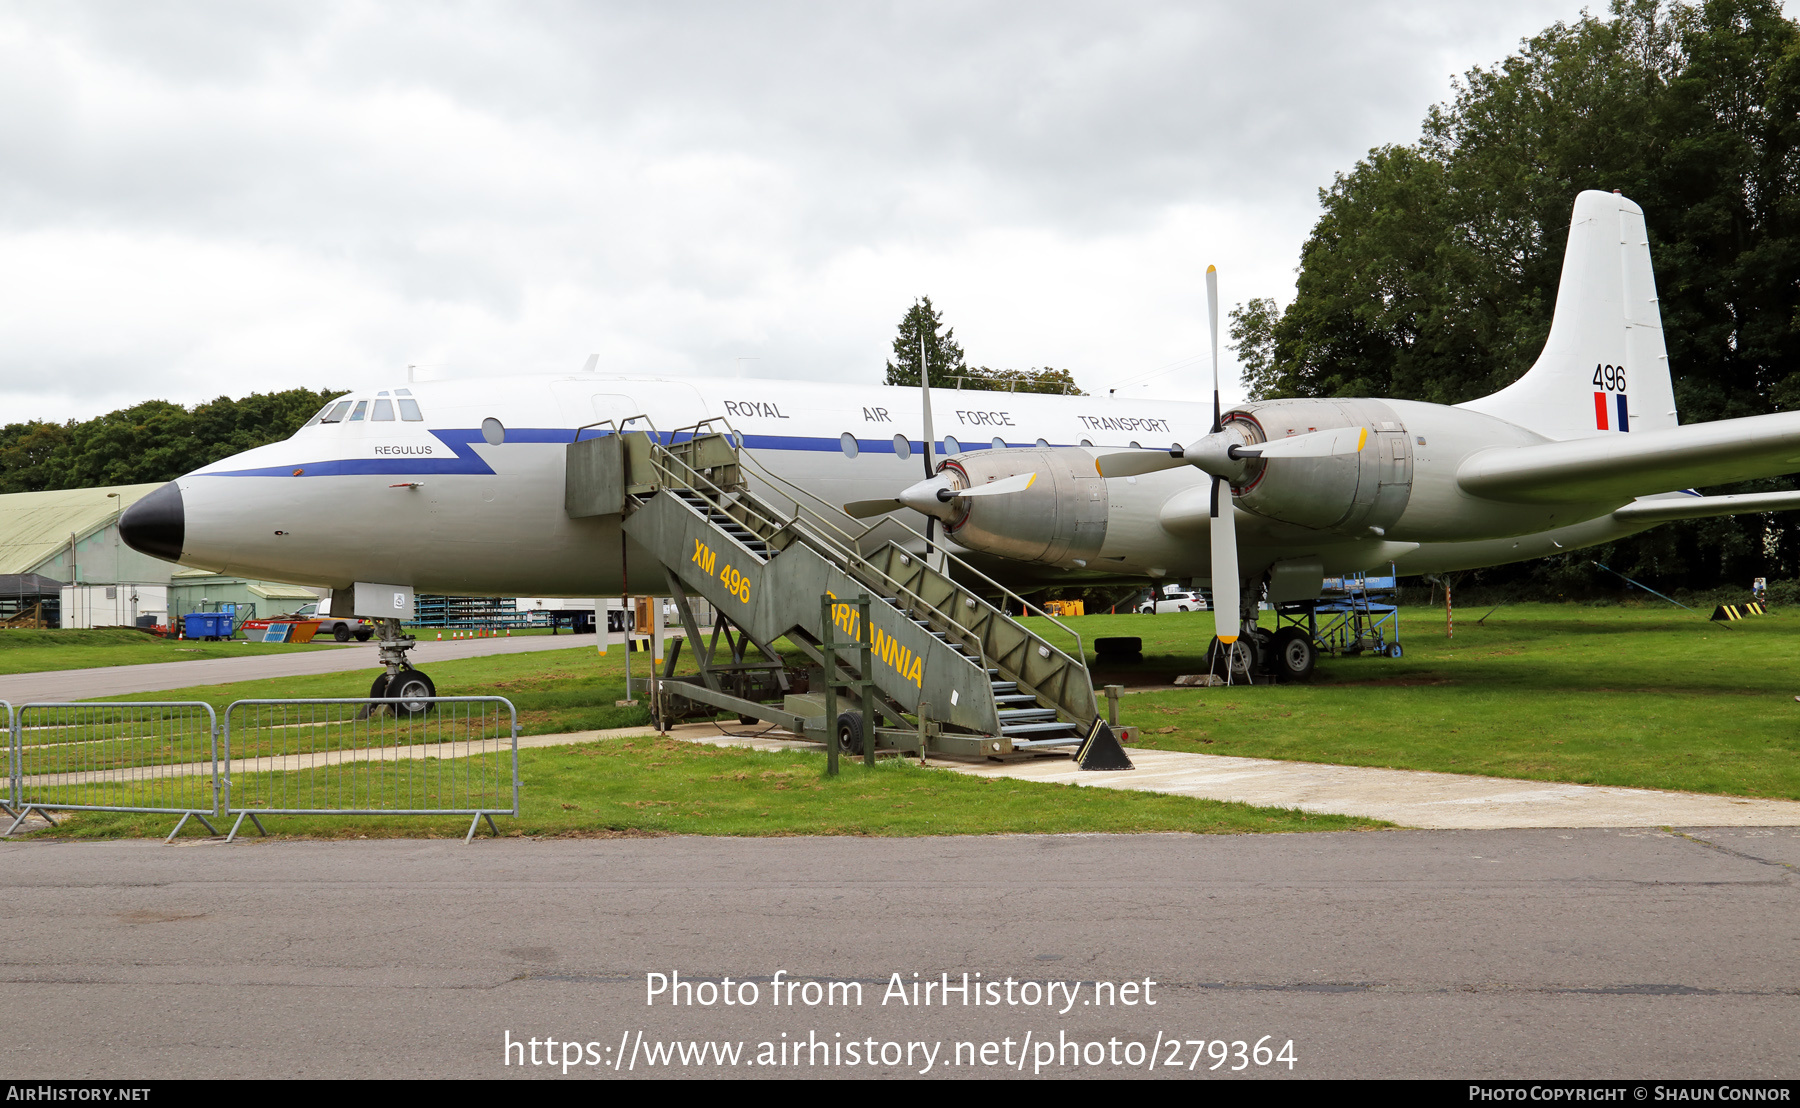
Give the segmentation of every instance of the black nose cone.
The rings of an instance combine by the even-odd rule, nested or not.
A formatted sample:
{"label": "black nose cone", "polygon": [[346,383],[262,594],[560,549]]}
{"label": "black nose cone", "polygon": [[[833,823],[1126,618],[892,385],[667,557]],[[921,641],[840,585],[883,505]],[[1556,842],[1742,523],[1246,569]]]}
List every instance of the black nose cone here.
{"label": "black nose cone", "polygon": [[176,483],[170,482],[140,499],[124,512],[119,522],[120,537],[132,549],[158,558],[179,561],[185,537],[185,525],[183,499]]}

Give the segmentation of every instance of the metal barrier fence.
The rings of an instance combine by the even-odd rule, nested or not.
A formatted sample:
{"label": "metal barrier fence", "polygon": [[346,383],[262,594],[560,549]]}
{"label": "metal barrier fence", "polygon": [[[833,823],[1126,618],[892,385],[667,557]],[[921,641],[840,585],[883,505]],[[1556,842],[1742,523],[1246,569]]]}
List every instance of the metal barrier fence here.
{"label": "metal barrier fence", "polygon": [[223,728],[211,705],[201,702],[29,703],[15,707],[3,700],[8,775],[0,807],[12,821],[3,834],[12,835],[34,811],[55,825],[54,811],[121,811],[180,815],[169,842],[192,817],[217,834],[209,817],[237,815],[226,840],[233,840],[246,817],[262,832],[261,814],[471,815],[468,842],[484,818],[497,835],[493,815],[519,815],[517,711],[501,696],[388,699],[237,700],[225,710]]}
{"label": "metal barrier fence", "polygon": [[190,817],[215,830],[206,818],[219,809],[218,726],[215,711],[204,702],[25,703],[10,713],[10,760],[14,820],[5,833],[10,835],[35,811],[54,824],[50,811],[87,810],[175,814],[181,817],[168,838],[172,840]]}
{"label": "metal barrier fence", "polygon": [[5,801],[0,801],[0,811],[4,811],[7,817],[16,818],[19,805],[20,778],[16,744],[13,732],[14,709],[10,702],[0,699],[0,709],[4,709],[7,753],[7,780]]}
{"label": "metal barrier fence", "polygon": [[433,697],[387,701],[358,698],[239,700],[226,707],[219,812],[237,816],[226,840],[233,840],[246,817],[262,832],[261,814],[471,815],[467,842],[485,818],[497,836],[494,814],[518,816],[518,724],[515,706],[503,697]]}

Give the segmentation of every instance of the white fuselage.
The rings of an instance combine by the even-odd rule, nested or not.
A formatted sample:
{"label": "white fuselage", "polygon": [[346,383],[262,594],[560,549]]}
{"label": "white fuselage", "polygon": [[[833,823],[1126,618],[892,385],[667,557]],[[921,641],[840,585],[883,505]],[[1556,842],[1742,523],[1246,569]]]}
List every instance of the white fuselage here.
{"label": "white fuselage", "polygon": [[[564,509],[565,448],[583,427],[645,415],[626,430],[672,431],[708,419],[726,420],[759,465],[832,505],[891,495],[924,475],[918,389],[763,380],[610,378],[582,376],[487,379],[410,385],[421,418],[313,423],[287,439],[209,465],[178,479],[186,516],[181,562],[222,572],[340,589],[357,580],[407,585],[425,593],[593,597],[626,592],[635,573],[645,593],[661,586],[647,553],[628,551],[616,518],[570,519]],[[1330,573],[1395,564],[1403,574],[1509,562],[1605,541],[1643,528],[1613,522],[1610,503],[1580,509],[1498,504],[1470,497],[1456,485],[1457,465],[1477,450],[1545,441],[1522,427],[1462,409],[1387,400],[1414,439],[1411,497],[1400,520],[1379,536],[1315,532],[1238,512],[1246,569],[1295,556],[1318,556]],[[939,389],[932,392],[938,453],[1033,446],[1164,449],[1199,438],[1211,428],[1210,404]],[[1112,504],[1101,564],[1011,566],[1021,583],[1143,576],[1207,579],[1210,575],[1204,514],[1184,513],[1178,499],[1205,495],[1208,477],[1184,468],[1109,482]],[[483,421],[496,421],[505,431],[490,443]],[[782,499],[752,476],[760,494]],[[373,389],[345,398],[374,401]]]}

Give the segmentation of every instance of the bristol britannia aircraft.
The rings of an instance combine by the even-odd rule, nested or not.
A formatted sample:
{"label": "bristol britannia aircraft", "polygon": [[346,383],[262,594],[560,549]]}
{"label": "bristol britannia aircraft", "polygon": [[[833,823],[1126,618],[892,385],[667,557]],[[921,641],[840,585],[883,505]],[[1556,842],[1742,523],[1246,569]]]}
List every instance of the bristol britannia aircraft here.
{"label": "bristol britannia aircraft", "polygon": [[[1278,603],[1317,597],[1323,576],[1389,566],[1414,574],[1496,565],[1603,543],[1669,520],[1800,508],[1800,492],[1701,497],[1693,488],[1800,471],[1800,411],[1679,426],[1641,208],[1618,194],[1586,191],[1576,201],[1551,332],[1539,360],[1520,380],[1495,394],[1454,407],[1394,399],[1273,399],[1217,409],[1217,290],[1210,273],[1216,400],[1200,403],[928,389],[913,389],[791,381],[566,375],[456,380],[358,391],[332,401],[290,438],[199,468],[143,498],[122,516],[121,535],[133,548],[192,567],[337,589],[372,581],[423,593],[586,597],[619,595],[628,565],[650,566],[648,553],[624,549],[618,517],[570,519],[564,509],[565,445],[608,420],[659,433],[722,417],[761,466],[858,517],[912,511],[945,528],[944,544],[1013,588],[1129,581],[1213,581],[1220,641],[1238,640],[1243,599],[1264,588]],[[1004,480],[1007,495],[961,495]]]}

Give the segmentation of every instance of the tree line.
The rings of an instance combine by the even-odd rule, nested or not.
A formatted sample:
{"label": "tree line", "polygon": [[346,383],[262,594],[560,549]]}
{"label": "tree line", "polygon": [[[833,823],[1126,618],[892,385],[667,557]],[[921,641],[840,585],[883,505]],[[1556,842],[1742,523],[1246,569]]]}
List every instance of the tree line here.
{"label": "tree line", "polygon": [[291,436],[331,398],[345,391],[296,389],[253,394],[238,400],[226,397],[188,407],[162,400],[149,401],[83,421],[56,422],[33,420],[0,426],[0,493],[25,492],[169,481],[193,469],[240,452]]}
{"label": "tree line", "polygon": [[[1376,148],[1318,193],[1323,211],[1302,249],[1295,299],[1284,307],[1265,297],[1232,311],[1230,335],[1253,397],[1384,396],[1454,404],[1496,391],[1528,370],[1549,332],[1573,200],[1583,189],[1618,190],[1644,208],[1678,408],[1688,423],[1800,408],[1800,27],[1772,0],[1614,0],[1608,15],[1555,23],[1494,67],[1472,69],[1426,117],[1418,142]],[[1566,590],[1596,587],[1595,559],[1635,577],[1694,588],[1748,584],[1752,576],[1800,577],[1800,531],[1773,513],[1669,524],[1605,547],[1481,573],[1483,583]],[[1706,491],[1741,492],[1794,487],[1785,478]]]}

